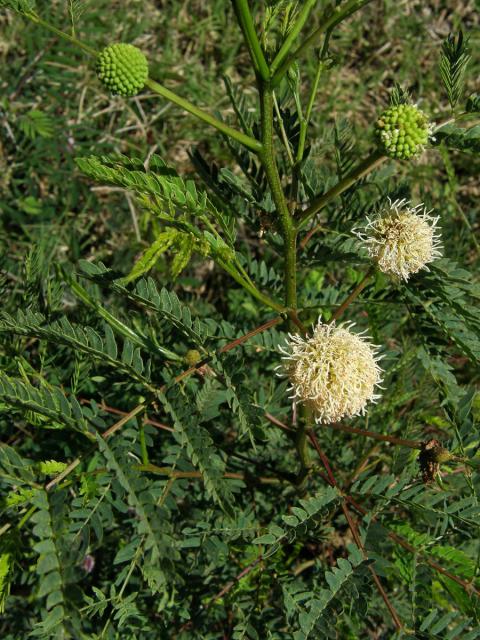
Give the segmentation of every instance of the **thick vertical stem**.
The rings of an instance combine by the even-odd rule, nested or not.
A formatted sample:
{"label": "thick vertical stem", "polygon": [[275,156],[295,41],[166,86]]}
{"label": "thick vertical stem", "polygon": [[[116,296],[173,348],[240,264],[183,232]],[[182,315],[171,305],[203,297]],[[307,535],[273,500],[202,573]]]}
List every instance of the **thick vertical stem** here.
{"label": "thick vertical stem", "polygon": [[262,150],[260,155],[270,188],[277,213],[284,242],[284,269],[285,307],[295,310],[297,305],[296,288],[296,243],[297,231],[293,220],[290,214],[281,183],[276,162],[273,141],[273,91],[268,87],[263,87],[261,91]]}
{"label": "thick vertical stem", "polygon": [[[288,309],[295,310],[297,306],[296,279],[296,245],[297,231],[295,223],[290,213],[281,182],[276,162],[273,140],[273,90],[268,86],[262,86],[261,92],[262,151],[260,155],[270,188],[278,217],[280,229],[284,243],[284,285],[285,305]],[[310,463],[306,434],[308,426],[309,412],[301,408],[298,425],[295,437],[295,442],[300,461],[300,470],[298,476],[298,484],[301,485],[307,476]],[[295,330],[294,322],[290,320],[291,330]]]}

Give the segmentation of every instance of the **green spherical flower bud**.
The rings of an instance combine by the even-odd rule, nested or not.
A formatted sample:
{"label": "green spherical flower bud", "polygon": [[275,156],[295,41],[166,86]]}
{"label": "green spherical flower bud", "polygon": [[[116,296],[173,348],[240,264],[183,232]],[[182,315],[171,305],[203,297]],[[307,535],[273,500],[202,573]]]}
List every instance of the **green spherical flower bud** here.
{"label": "green spherical flower bud", "polygon": [[406,104],[400,104],[389,108],[382,113],[376,124],[376,132],[380,145],[387,156],[397,159],[408,159],[420,154],[425,147],[432,132],[432,126],[423,112],[414,105]]}
{"label": "green spherical flower bud", "polygon": [[202,359],[202,357],[201,353],[197,350],[188,350],[185,356],[185,362],[190,366],[194,366],[198,364]]}
{"label": "green spherical flower bud", "polygon": [[142,51],[133,45],[121,43],[117,43],[106,47],[98,54],[96,65],[96,71],[98,77],[111,94],[126,97],[130,97],[138,94],[143,88],[148,78],[148,63],[146,58]]}

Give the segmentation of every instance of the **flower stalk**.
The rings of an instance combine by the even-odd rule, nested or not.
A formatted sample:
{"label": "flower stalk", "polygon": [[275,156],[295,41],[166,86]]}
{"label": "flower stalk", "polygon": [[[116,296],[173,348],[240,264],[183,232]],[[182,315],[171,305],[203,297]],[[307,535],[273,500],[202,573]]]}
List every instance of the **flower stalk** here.
{"label": "flower stalk", "polygon": [[235,140],[253,152],[258,153],[262,152],[262,146],[259,141],[229,126],[198,107],[189,101],[179,96],[159,83],[149,78],[145,85],[155,93],[166,99],[207,124],[215,128],[223,134]]}
{"label": "flower stalk", "polygon": [[69,34],[58,29],[53,25],[43,19],[35,13],[26,13],[25,16],[33,22],[47,29],[59,37],[73,44],[81,49],[88,54],[94,57],[98,56],[98,52],[93,48],[79,40],[75,37]]}

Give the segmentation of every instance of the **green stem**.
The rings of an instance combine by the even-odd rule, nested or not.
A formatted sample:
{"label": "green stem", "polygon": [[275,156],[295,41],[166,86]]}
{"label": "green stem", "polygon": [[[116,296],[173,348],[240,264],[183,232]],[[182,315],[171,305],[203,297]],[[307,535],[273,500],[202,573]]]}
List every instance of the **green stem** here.
{"label": "green stem", "polygon": [[300,461],[300,468],[296,478],[296,485],[302,488],[307,478],[311,467],[311,463],[309,447],[309,423],[313,420],[312,413],[309,408],[304,405],[299,405],[299,420],[295,436],[295,442]]}
{"label": "green stem", "polygon": [[249,52],[251,58],[254,65],[256,74],[264,81],[268,81],[271,75],[270,70],[259,41],[250,9],[248,4],[248,0],[232,0],[237,19],[242,30]]}
{"label": "green stem", "polygon": [[[106,323],[110,325],[114,332],[129,340],[134,344],[150,351],[153,346],[146,337],[133,331],[129,326],[123,323],[99,304],[80,283],[73,279],[64,269],[60,269],[61,273],[74,294],[79,299],[86,305],[96,311],[103,319]],[[161,356],[169,360],[178,362],[182,361],[182,357],[163,346],[155,344],[155,348]]]}
{"label": "green stem", "polygon": [[327,33],[323,47],[319,59],[315,77],[311,89],[305,115],[302,112],[301,105],[297,107],[299,122],[299,140],[296,154],[291,187],[291,210],[294,214],[297,205],[298,197],[298,189],[301,171],[301,166],[305,151],[306,138],[313,108],[320,80],[321,75],[325,65],[324,58],[328,49],[329,34]]}
{"label": "green stem", "polygon": [[320,36],[328,30],[332,29],[345,19],[373,0],[351,0],[343,6],[338,7],[329,17],[329,18],[307,37],[301,45],[287,58],[283,62],[279,67],[273,76],[272,81],[272,86],[277,86],[291,65],[309,48],[314,45]]}
{"label": "green stem", "polygon": [[24,15],[33,22],[49,30],[54,33],[61,38],[68,41],[77,46],[83,50],[90,55],[95,57],[99,54],[95,49],[83,43],[73,36],[58,29],[37,15],[33,13],[25,13]]}
{"label": "green stem", "polygon": [[[226,135],[236,140],[255,153],[261,152],[261,144],[253,138],[225,124],[216,118],[161,85],[152,79],[148,79],[146,85],[154,92],[180,107],[206,123],[212,126]],[[73,36],[58,29],[35,14],[29,13],[24,15],[37,24],[44,27],[64,39],[77,46],[92,56],[96,57],[98,53],[95,49],[85,44]]]}
{"label": "green stem", "polygon": [[[285,306],[295,314],[297,306],[296,279],[296,242],[297,230],[289,209],[282,186],[275,158],[275,153],[273,141],[273,90],[268,86],[261,86],[261,122],[263,150],[260,156],[266,175],[279,218],[280,227],[284,243],[284,270]],[[308,474],[310,463],[307,442],[306,430],[308,425],[308,410],[300,409],[301,416],[295,437],[295,442],[300,462],[300,470],[298,476],[298,484],[302,485]],[[291,329],[295,330],[295,323],[290,313],[289,321]]]}
{"label": "green stem", "polygon": [[256,287],[247,275],[247,278],[239,274],[236,268],[225,262],[217,258],[216,261],[231,277],[251,295],[267,306],[281,314],[286,313],[286,308],[282,305],[260,291]]}
{"label": "green stem", "polygon": [[145,434],[145,422],[143,419],[137,418],[137,422],[139,429],[139,440],[141,451],[142,459],[142,463],[147,466],[149,463],[148,449],[147,448]]}
{"label": "green stem", "polygon": [[293,167],[294,163],[291,147],[285,128],[281,113],[276,96],[273,93],[273,97],[275,112],[280,130],[281,137],[284,145],[290,166]]}
{"label": "green stem", "polygon": [[261,117],[262,139],[262,150],[260,156],[270,188],[278,216],[284,243],[284,270],[285,306],[290,309],[296,309],[297,304],[296,287],[296,238],[297,234],[294,222],[290,214],[278,171],[275,156],[273,140],[273,90],[269,87],[261,87]]}
{"label": "green stem", "polygon": [[284,60],[290,51],[295,41],[306,22],[310,13],[317,1],[318,0],[306,0],[305,4],[300,12],[296,21],[282,45],[279,52],[278,52],[273,61],[270,68],[273,75]]}
{"label": "green stem", "polygon": [[324,58],[325,46],[324,46],[318,65],[310,93],[305,116],[301,118],[300,125],[299,144],[298,146],[296,159],[297,163],[302,162],[304,153],[307,131],[316,96],[321,75],[325,65]]}
{"label": "green stem", "polygon": [[17,526],[18,529],[21,529],[35,512],[36,511],[36,507],[32,506],[24,515]]}
{"label": "green stem", "polygon": [[179,96],[154,80],[148,79],[145,85],[157,94],[163,97],[204,122],[215,128],[224,134],[242,144],[255,153],[260,153],[262,149],[261,143],[253,138],[229,126],[196,106],[187,100]]}
{"label": "green stem", "polygon": [[368,158],[361,163],[347,176],[341,180],[327,192],[315,198],[308,207],[307,209],[301,212],[299,227],[302,227],[315,215],[337,197],[363,177],[369,173],[385,161],[387,157],[377,150],[371,154]]}
{"label": "green stem", "polygon": [[[138,470],[165,476],[176,479],[203,479],[202,473],[198,471],[189,471],[185,472],[181,471],[177,471],[168,467],[160,467],[153,464],[142,464],[135,467]],[[259,483],[266,484],[279,484],[282,480],[282,478],[257,476],[256,479]],[[228,479],[245,480],[245,473],[225,472],[223,478]]]}

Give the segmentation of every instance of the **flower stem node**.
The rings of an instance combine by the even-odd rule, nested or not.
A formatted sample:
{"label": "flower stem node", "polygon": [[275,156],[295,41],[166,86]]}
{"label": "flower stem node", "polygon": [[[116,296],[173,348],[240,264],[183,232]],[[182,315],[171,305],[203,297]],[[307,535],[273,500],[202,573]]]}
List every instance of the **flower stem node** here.
{"label": "flower stem node", "polygon": [[383,151],[388,156],[395,159],[409,159],[420,154],[424,149],[433,130],[433,126],[429,122],[427,117],[416,105],[406,104],[400,104],[389,108],[382,113],[376,124],[376,133]]}
{"label": "flower stem node", "polygon": [[388,206],[373,219],[367,218],[368,223],[363,230],[353,230],[363,243],[371,259],[376,263],[379,270],[398,279],[408,280],[409,276],[424,268],[428,270],[427,264],[441,256],[441,244],[437,230],[438,217],[432,217],[422,202],[413,207],[405,199],[393,201],[388,198]]}
{"label": "flower stem node", "polygon": [[111,94],[126,97],[131,97],[137,95],[143,88],[148,78],[148,62],[141,50],[131,44],[117,43],[106,47],[98,54],[96,65],[96,72],[98,77]]}
{"label": "flower stem node", "polygon": [[289,379],[293,398],[302,402],[311,409],[317,423],[330,423],[365,413],[367,403],[376,401],[379,397],[375,392],[382,379],[382,371],[377,363],[380,358],[375,347],[369,342],[367,337],[351,331],[353,324],[324,324],[319,320],[310,338],[290,334],[286,349],[280,349],[284,356],[283,372]]}

